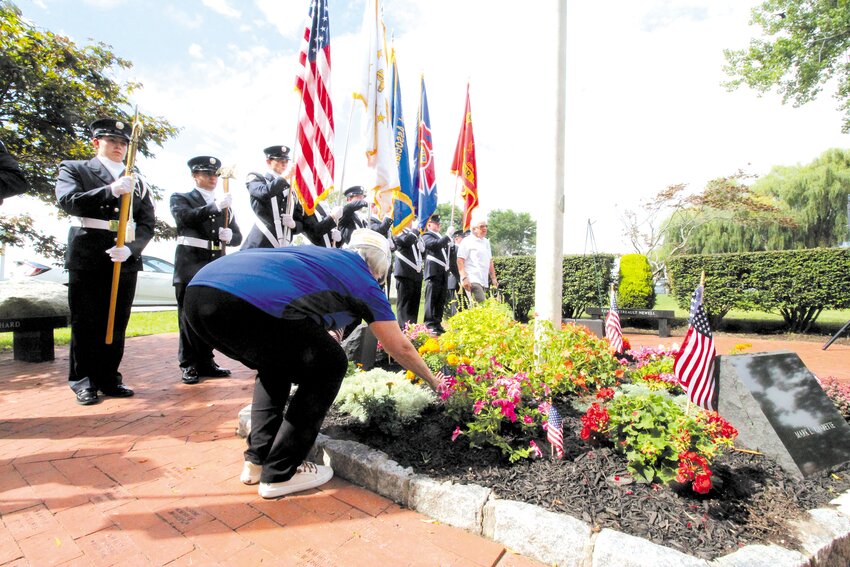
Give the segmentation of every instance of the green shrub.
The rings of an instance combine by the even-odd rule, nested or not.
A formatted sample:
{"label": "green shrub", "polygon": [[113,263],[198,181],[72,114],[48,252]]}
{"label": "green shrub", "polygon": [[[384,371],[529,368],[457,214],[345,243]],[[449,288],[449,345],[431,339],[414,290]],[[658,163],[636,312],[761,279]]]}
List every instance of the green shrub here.
{"label": "green shrub", "polygon": [[652,309],[655,303],[655,295],[652,277],[652,271],[646,256],[639,254],[628,254],[621,256],[619,270],[619,282],[617,296],[618,307],[632,309]]}

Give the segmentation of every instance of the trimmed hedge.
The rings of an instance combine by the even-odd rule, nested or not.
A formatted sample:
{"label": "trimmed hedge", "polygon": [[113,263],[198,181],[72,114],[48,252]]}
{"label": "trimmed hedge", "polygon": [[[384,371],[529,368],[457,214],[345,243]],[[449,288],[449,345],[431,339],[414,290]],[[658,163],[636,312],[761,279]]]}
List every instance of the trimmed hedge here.
{"label": "trimmed hedge", "polygon": [[672,291],[680,307],[687,308],[693,291],[698,284],[701,271],[705,270],[706,280],[704,304],[715,328],[730,309],[757,310],[778,313],[784,317],[787,331],[806,332],[823,309],[844,309],[850,307],[850,249],[818,248],[813,249],[727,254],[681,256],[668,261],[667,267],[672,283]]}
{"label": "trimmed hedge", "polygon": [[[611,281],[611,272],[615,256],[601,254],[593,256],[565,256],[563,260],[563,291],[562,316],[566,318],[575,318],[581,315],[586,307],[599,305],[601,292],[604,303],[605,290],[609,288]],[[535,299],[535,256],[508,256],[493,258],[501,291],[513,309],[515,319],[522,322],[527,322]]]}
{"label": "trimmed hedge", "polygon": [[617,304],[619,308],[638,309],[653,309],[655,302],[655,295],[652,276],[652,271],[648,259],[643,254],[627,254],[620,257],[619,272],[619,281],[617,293]]}

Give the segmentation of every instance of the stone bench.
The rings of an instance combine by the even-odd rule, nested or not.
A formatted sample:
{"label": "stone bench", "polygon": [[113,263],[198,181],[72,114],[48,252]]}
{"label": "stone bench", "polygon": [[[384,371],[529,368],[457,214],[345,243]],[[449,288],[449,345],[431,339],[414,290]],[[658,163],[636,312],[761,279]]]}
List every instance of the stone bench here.
{"label": "stone bench", "polygon": [[[674,311],[670,310],[621,309],[617,309],[621,321],[625,319],[653,319],[658,321],[658,336],[663,338],[670,337],[670,321],[674,319]],[[585,310],[589,315],[595,319],[604,319],[607,315],[609,308],[604,308],[590,307]]]}
{"label": "stone bench", "polygon": [[38,316],[34,317],[8,318],[0,319],[0,332],[13,332],[13,356],[15,360],[27,362],[42,362],[54,360],[54,342],[53,329],[67,327],[69,323],[66,316]]}

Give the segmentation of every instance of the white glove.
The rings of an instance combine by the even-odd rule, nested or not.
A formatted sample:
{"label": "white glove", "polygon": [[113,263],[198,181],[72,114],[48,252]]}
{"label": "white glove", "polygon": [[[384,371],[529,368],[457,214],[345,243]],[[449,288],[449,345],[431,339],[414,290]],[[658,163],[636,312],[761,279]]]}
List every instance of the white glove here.
{"label": "white glove", "polygon": [[335,228],[331,230],[330,235],[332,241],[335,242],[339,242],[342,240],[342,236],[340,231]]}
{"label": "white glove", "polygon": [[446,235],[450,237],[450,238],[453,237],[456,232],[456,231],[455,227],[452,226],[447,230]]}
{"label": "white glove", "polygon": [[232,203],[232,197],[230,193],[226,193],[220,198],[215,201],[215,204],[219,212],[223,211],[225,209],[230,207]]}
{"label": "white glove", "polygon": [[330,212],[330,216],[334,219],[334,221],[338,223],[343,213],[343,206],[337,206]]}
{"label": "white glove", "polygon": [[284,213],[280,215],[282,225],[290,229],[293,229],[297,226],[293,218],[293,215]]}
{"label": "white glove", "polygon": [[125,175],[115,181],[109,186],[112,193],[116,198],[133,191],[134,187],[134,177]]}
{"label": "white glove", "polygon": [[420,252],[421,253],[425,251],[425,246],[424,242],[420,239],[421,240],[417,240],[417,246]]}
{"label": "white glove", "polygon": [[106,250],[106,252],[112,261],[118,263],[122,263],[129,259],[132,255],[132,251],[126,246],[116,247],[115,246]]}
{"label": "white glove", "polygon": [[232,239],[233,234],[232,229],[221,227],[218,231],[220,241],[226,244],[230,242]]}

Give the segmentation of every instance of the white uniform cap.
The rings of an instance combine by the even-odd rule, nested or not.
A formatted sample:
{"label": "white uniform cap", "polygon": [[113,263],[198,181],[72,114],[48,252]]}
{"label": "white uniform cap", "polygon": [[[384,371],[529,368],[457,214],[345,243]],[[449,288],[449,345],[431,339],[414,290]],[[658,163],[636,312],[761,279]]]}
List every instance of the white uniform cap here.
{"label": "white uniform cap", "polygon": [[350,248],[364,246],[377,248],[389,256],[390,252],[389,241],[383,236],[377,232],[367,228],[361,228],[353,231],[348,246]]}

